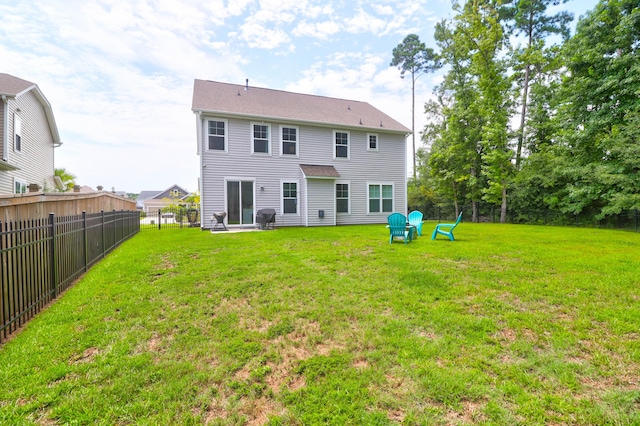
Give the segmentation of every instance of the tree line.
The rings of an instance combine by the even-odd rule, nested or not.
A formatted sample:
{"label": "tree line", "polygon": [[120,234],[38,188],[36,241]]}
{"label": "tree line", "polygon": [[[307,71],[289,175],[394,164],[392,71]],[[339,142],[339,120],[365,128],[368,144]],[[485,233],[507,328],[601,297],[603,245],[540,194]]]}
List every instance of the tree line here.
{"label": "tree line", "polygon": [[471,205],[472,220],[478,220],[480,203],[488,203],[500,209],[500,222],[506,221],[508,211],[528,212],[548,209],[570,214],[588,213],[599,219],[640,206],[640,0],[602,0],[577,23],[575,34],[570,37],[569,26],[574,16],[565,11],[550,15],[547,10],[568,0],[469,0],[453,2],[454,17],[437,23],[435,30],[436,47],[416,56],[416,49],[427,49],[413,33],[395,49],[392,64],[412,74],[444,68],[444,79],[434,90],[435,97],[423,107],[429,121],[422,133],[423,147],[414,153],[417,172],[409,184],[409,208],[425,209],[427,205],[454,204],[456,216],[463,205]]}

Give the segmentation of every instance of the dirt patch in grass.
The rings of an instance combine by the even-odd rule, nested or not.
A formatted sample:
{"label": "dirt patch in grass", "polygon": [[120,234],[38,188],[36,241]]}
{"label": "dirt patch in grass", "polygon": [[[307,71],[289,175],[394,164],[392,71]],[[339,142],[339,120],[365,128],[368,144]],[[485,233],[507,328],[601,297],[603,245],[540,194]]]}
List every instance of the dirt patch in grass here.
{"label": "dirt patch in grass", "polygon": [[91,348],[86,349],[83,353],[75,356],[70,359],[69,363],[71,364],[88,363],[93,361],[96,356],[100,353],[99,349],[94,347],[89,347]]}
{"label": "dirt patch in grass", "polygon": [[453,425],[462,424],[474,424],[480,422],[487,421],[486,416],[481,412],[485,405],[485,402],[469,401],[462,401],[462,410],[460,411],[449,409],[446,414],[445,417],[448,423]]}

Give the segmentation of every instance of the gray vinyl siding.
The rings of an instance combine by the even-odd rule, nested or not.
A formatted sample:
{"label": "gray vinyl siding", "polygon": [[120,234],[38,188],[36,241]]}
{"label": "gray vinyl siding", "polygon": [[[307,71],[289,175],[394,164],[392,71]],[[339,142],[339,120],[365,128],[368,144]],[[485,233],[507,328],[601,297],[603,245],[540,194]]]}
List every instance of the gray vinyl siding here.
{"label": "gray vinyl siding", "polygon": [[[308,179],[308,226],[319,226],[336,225],[335,216],[335,202],[334,198],[335,190],[335,184],[333,180],[319,179]],[[320,209],[324,211],[324,217],[320,219],[319,214]]]}
{"label": "gray vinyl siding", "polygon": [[[379,151],[367,151],[367,135],[372,130],[327,127],[277,122],[264,122],[271,125],[270,155],[252,154],[251,123],[261,123],[260,120],[203,116],[200,131],[199,150],[201,157],[201,196],[203,228],[212,228],[215,222],[212,218],[213,212],[226,211],[225,188],[225,178],[255,179],[255,202],[254,211],[265,208],[275,208],[277,215],[277,226],[312,226],[342,224],[385,223],[388,213],[367,214],[367,182],[394,182],[394,210],[406,214],[406,190],[405,186],[406,166],[406,147],[404,135],[378,132]],[[335,216],[335,181],[331,179],[305,179],[300,169],[300,164],[333,165],[340,175],[339,181],[349,181],[351,214]],[[207,120],[223,118],[228,122],[226,152],[208,150]],[[282,215],[282,189],[280,184],[284,181],[298,182],[298,215]],[[280,134],[282,126],[294,126],[298,128],[298,156],[281,155]],[[350,159],[334,159],[333,130],[350,132]],[[318,210],[325,210],[325,219],[318,219]]]}
{"label": "gray vinyl siding", "polygon": [[[33,93],[30,91],[20,96],[9,100],[6,126],[7,144],[8,149],[6,154],[9,163],[20,169],[12,171],[0,171],[0,193],[14,193],[14,179],[24,181],[28,184],[36,183],[43,189],[52,190],[54,186],[53,178],[54,170],[54,155],[53,138],[43,106]],[[21,119],[21,151],[15,151],[14,124],[14,115],[17,108],[22,110],[18,113]]]}

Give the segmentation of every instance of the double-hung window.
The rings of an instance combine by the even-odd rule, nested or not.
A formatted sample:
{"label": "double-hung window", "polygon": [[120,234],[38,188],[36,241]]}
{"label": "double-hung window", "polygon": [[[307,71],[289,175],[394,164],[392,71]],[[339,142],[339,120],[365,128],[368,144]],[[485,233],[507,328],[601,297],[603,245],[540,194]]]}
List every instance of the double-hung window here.
{"label": "double-hung window", "polygon": [[299,131],[298,127],[286,126],[281,126],[281,140],[282,144],[281,149],[281,155],[298,156],[298,135]]}
{"label": "double-hung window", "polygon": [[223,151],[227,151],[227,120],[208,120],[208,150]]}
{"label": "double-hung window", "polygon": [[17,194],[23,194],[27,192],[27,185],[26,181],[23,181],[16,179],[14,181],[14,193]]}
{"label": "double-hung window", "polygon": [[298,182],[282,182],[282,210],[284,214],[297,214],[298,212],[297,208],[298,204],[297,191]]}
{"label": "double-hung window", "polygon": [[14,116],[14,150],[17,151],[21,151],[22,140],[21,129],[21,121],[20,117],[16,114]]}
{"label": "double-hung window", "polygon": [[337,130],[333,132],[334,136],[335,149],[334,152],[334,158],[344,158],[349,159],[349,132],[345,131],[337,131]]}
{"label": "double-hung window", "polygon": [[393,210],[393,194],[394,192],[392,184],[368,183],[368,197],[369,213],[391,213]]}
{"label": "double-hung window", "polygon": [[370,151],[378,151],[378,134],[373,133],[369,133],[368,135],[367,133],[367,150]]}
{"label": "double-hung window", "polygon": [[336,213],[349,213],[349,183],[336,183]]}
{"label": "double-hung window", "polygon": [[251,123],[252,135],[252,152],[255,153],[270,154],[270,124],[265,124]]}

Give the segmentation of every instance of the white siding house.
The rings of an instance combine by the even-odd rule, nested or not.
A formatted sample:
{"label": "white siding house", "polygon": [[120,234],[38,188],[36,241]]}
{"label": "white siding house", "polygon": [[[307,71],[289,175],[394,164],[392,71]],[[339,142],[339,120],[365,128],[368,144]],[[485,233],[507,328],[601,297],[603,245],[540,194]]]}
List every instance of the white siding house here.
{"label": "white siding house", "polygon": [[391,212],[399,211],[406,215],[407,196],[406,191],[406,136],[411,133],[409,129],[367,103],[357,101],[302,94],[195,79],[192,108],[195,114],[200,162],[201,226],[210,230],[215,224],[214,213],[226,212],[225,223],[229,226],[255,226],[257,210],[275,208],[277,226],[321,226],[349,224],[384,223]]}
{"label": "white siding house", "polygon": [[0,194],[11,194],[27,192],[27,187],[32,184],[37,184],[40,189],[54,189],[54,148],[61,145],[60,138],[53,114],[51,106],[36,84],[4,73],[0,74]]}

